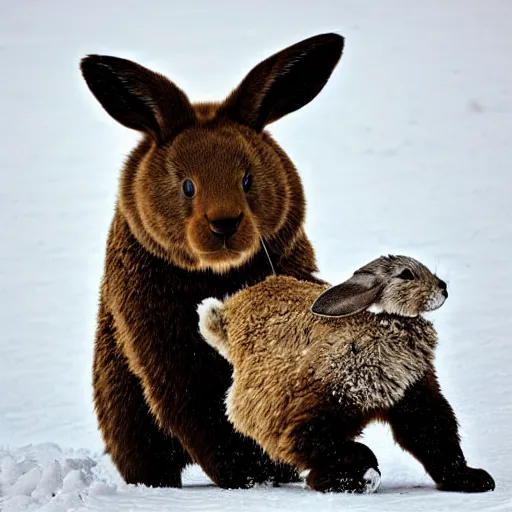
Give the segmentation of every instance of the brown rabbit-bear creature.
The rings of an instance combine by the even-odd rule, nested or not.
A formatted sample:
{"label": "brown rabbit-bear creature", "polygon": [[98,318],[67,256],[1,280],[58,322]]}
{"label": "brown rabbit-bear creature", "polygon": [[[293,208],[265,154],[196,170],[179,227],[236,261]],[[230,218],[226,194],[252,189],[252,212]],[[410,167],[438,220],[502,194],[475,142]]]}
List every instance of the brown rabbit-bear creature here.
{"label": "brown rabbit-bear creature", "polygon": [[[369,448],[354,440],[371,420],[389,421],[398,443],[418,459],[441,489],[454,491],[479,492],[494,489],[494,481],[486,471],[467,467],[460,445],[455,415],[439,389],[434,366],[434,351],[437,344],[437,336],[432,324],[422,317],[422,312],[438,309],[448,296],[446,284],[415,259],[403,256],[380,257],[361,268],[345,283],[331,288],[285,276],[270,277],[260,283],[242,290],[221,302],[217,299],[205,299],[199,307],[200,330],[206,340],[234,365],[233,383],[226,400],[228,417],[238,431],[256,440],[274,460],[293,465],[299,470],[311,470],[306,481],[313,489],[322,491],[372,492],[377,489],[380,478],[377,460]],[[382,313],[367,312],[366,308],[378,308]]]}
{"label": "brown rabbit-bear creature", "polygon": [[109,234],[99,308],[93,372],[95,409],[106,447],[126,483],[180,487],[183,467],[196,462],[219,487],[237,488],[268,480],[288,481],[297,479],[297,474],[287,466],[275,465],[255,442],[235,432],[225,416],[224,396],[231,380],[231,365],[203,341],[197,330],[197,304],[207,297],[221,297],[264,279],[272,270],[262,244],[266,244],[277,273],[315,282],[316,266],[313,249],[304,231],[305,200],[300,178],[290,159],[264,129],[269,124],[309,103],[324,87],[341,56],[344,40],[337,34],[323,34],[299,42],[257,64],[224,102],[192,104],[179,88],[163,76],[130,61],[110,56],[90,55],[81,60],[81,71],[90,90],[108,113],[122,125],[143,133],[143,138],[127,160],[121,175],[118,199]]}

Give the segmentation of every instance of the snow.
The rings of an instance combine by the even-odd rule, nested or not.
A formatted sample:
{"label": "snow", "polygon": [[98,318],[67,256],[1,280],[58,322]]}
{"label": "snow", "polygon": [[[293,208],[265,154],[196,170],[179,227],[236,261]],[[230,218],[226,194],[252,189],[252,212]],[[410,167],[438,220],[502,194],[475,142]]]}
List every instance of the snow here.
{"label": "snow", "polygon": [[[75,2],[61,0],[5,2],[0,2],[0,305],[0,510],[14,512],[29,510],[60,511],[261,510],[512,511],[512,447],[511,252],[512,248],[510,138],[512,131],[512,31],[512,2],[505,0],[432,0],[428,2],[347,0],[237,2],[233,0],[171,2],[122,0]],[[366,495],[318,495],[299,484],[275,488],[263,486],[247,491],[226,491],[215,488],[196,466],[187,470],[184,489],[155,489],[124,485],[103,450],[91,401],[91,368],[98,286],[102,270],[105,239],[113,209],[119,168],[138,135],[113,122],[92,97],[79,75],[78,60],[87,53],[106,53],[133,59],[168,75],[195,100],[222,99],[256,62],[288,44],[323,31],[336,31],[346,36],[345,56],[324,91],[308,106],[273,125],[270,129],[300,169],[308,199],[307,230],[315,246],[322,277],[334,283],[342,281],[363,263],[385,253],[403,253],[417,258],[448,281],[450,297],[442,309],[432,314],[441,342],[436,358],[441,383],[460,420],[464,451],[471,465],[487,469],[498,482],[494,493],[470,495],[438,492],[419,464],[393,444],[388,428],[378,425],[368,428],[364,440],[378,455],[383,480],[377,493]]]}

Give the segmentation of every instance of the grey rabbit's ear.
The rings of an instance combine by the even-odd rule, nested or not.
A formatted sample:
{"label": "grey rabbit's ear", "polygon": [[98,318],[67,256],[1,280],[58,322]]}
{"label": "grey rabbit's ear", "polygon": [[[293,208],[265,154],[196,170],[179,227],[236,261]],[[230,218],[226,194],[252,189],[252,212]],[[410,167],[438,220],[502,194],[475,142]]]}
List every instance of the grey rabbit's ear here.
{"label": "grey rabbit's ear", "polygon": [[165,77],[129,60],[110,56],[98,55],[89,55],[82,59],[80,65],[83,76],[90,90],[106,111],[118,122],[129,128],[148,133],[159,143],[165,143],[182,130],[194,122],[195,116],[193,109],[185,93]]}
{"label": "grey rabbit's ear", "polygon": [[261,131],[265,126],[294,111],[299,109],[314,99],[326,84],[341,56],[344,45],[344,38],[338,34],[328,33],[311,37],[286,48],[263,61],[253,68],[227,99],[222,109],[228,117],[257,131]]}
{"label": "grey rabbit's ear", "polygon": [[328,289],[319,296],[312,305],[311,310],[315,315],[329,317],[339,317],[350,316],[366,309],[376,302],[379,298],[383,288],[383,280],[375,275],[368,273],[355,273],[352,277],[343,283],[332,287]]}

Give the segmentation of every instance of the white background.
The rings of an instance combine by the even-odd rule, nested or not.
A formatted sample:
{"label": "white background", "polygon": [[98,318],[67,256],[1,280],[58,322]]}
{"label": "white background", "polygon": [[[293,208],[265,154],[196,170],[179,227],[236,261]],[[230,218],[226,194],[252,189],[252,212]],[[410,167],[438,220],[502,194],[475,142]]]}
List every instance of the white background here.
{"label": "white background", "polygon": [[[505,0],[364,1],[360,0],[159,1],[93,0],[87,2],[0,0],[0,508],[7,510],[65,510],[71,507],[87,510],[313,510],[512,510],[512,486],[509,469],[512,452],[512,321],[511,260],[512,2]],[[460,420],[463,446],[470,464],[487,469],[498,481],[495,493],[470,496],[437,492],[419,464],[395,446],[384,426],[369,427],[365,441],[378,454],[383,475],[381,491],[373,496],[321,496],[299,486],[221,492],[195,467],[188,471],[183,490],[155,490],[124,485],[105,456],[91,402],[91,365],[97,300],[106,236],[114,205],[120,166],[139,136],[112,121],[90,94],[79,74],[79,59],[89,52],[127,57],[168,75],[196,101],[222,99],[259,60],[300,39],[333,30],[347,37],[344,56],[325,89],[310,105],[271,126],[271,131],[299,168],[308,198],[307,231],[315,246],[322,277],[338,283],[362,264],[383,253],[404,253],[420,259],[449,281],[450,299],[433,317],[441,338],[437,361],[441,383]]]}

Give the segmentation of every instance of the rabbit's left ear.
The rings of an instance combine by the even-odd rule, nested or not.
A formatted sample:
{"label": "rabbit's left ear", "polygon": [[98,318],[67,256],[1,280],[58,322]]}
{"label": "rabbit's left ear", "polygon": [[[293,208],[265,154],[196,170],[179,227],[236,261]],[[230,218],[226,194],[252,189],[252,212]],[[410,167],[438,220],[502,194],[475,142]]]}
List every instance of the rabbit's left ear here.
{"label": "rabbit's left ear", "polygon": [[338,34],[326,33],[303,40],[271,56],[254,67],[226,100],[222,109],[228,117],[259,132],[267,125],[292,112],[299,109],[314,99],[326,84],[341,56],[344,45],[344,38]]}
{"label": "rabbit's left ear", "polygon": [[353,315],[368,308],[378,300],[384,287],[382,279],[370,273],[356,273],[349,279],[343,283],[332,287],[328,289],[319,296],[312,305],[311,310],[315,315],[327,317],[341,317]]}

